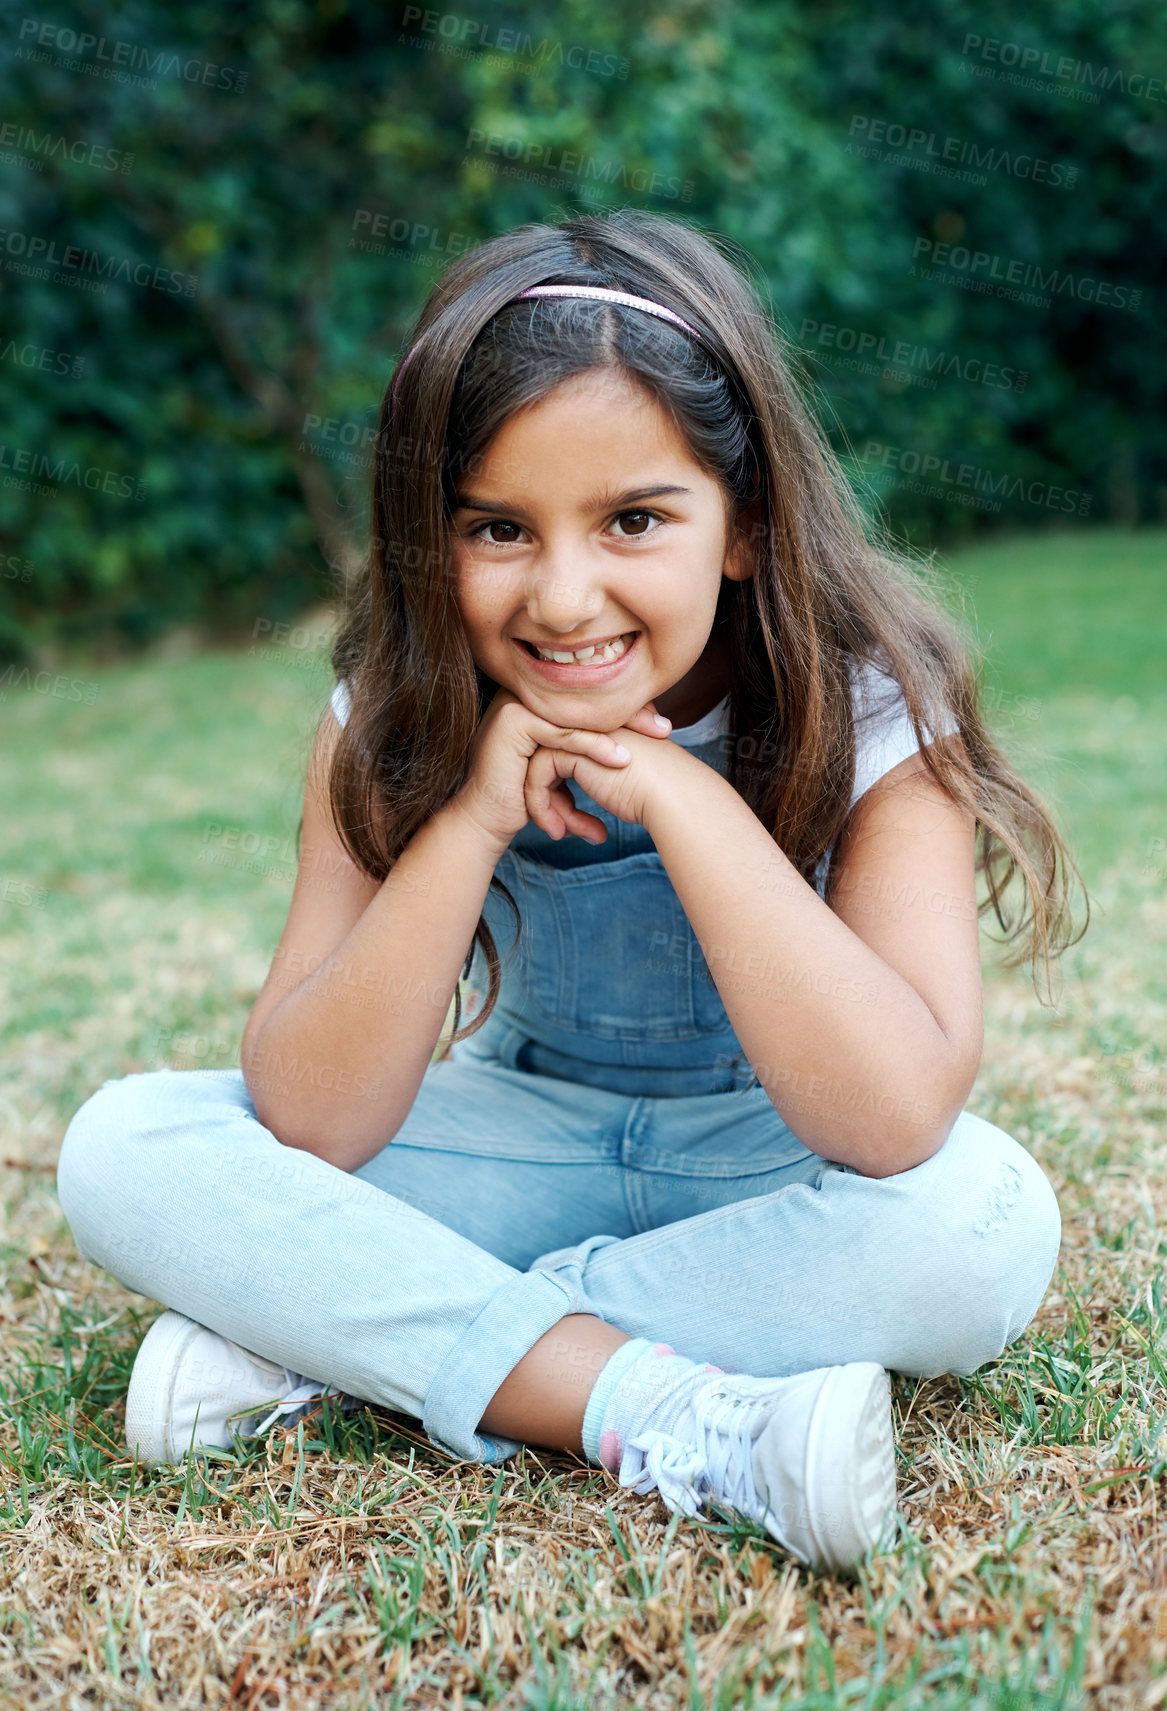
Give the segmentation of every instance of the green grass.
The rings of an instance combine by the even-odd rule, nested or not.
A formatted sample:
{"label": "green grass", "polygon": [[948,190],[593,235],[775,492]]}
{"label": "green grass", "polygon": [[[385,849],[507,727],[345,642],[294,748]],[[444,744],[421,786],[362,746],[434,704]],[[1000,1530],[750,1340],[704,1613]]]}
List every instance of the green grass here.
{"label": "green grass", "polygon": [[1073,699],[1077,692],[1108,697],[1157,697],[1165,693],[1163,662],[1167,535],[1164,531],[1131,532],[1082,529],[1069,533],[1005,539],[963,552],[947,566],[952,580],[971,594],[975,630],[994,667],[990,675],[1017,695]]}
{"label": "green grass", "polygon": [[1124,843],[1162,867],[1167,865],[1167,850],[1151,848],[1167,834],[1167,747],[1161,739],[1167,704],[1167,535],[1162,531],[1120,534],[1114,531],[1081,531],[1008,540],[964,553],[942,570],[941,582],[962,593],[968,625],[988,661],[984,679],[991,716],[1026,775],[1064,806],[1079,862],[1100,880],[1115,858],[1125,866]]}
{"label": "green grass", "polygon": [[498,1469],[450,1467],[410,1419],[373,1411],[321,1416],[190,1469],[143,1471],[124,1451],[124,1395],[136,1346],[158,1309],[79,1257],[55,1199],[52,1167],[66,1121],[101,1081],[137,1069],[229,1066],[287,913],[308,743],[331,686],[324,655],[279,648],[183,655],[177,647],[118,667],[61,666],[81,699],[10,685],[1,709],[6,817],[0,828],[0,947],[9,977],[1,1025],[4,1369],[0,1381],[0,1709],[62,1705],[400,1706],[874,1708],[1015,1711],[1163,1701],[1167,1652],[1161,1540],[1167,1441],[1165,1019],[1167,910],[1165,534],[1085,530],[1002,542],[956,558],[937,576],[987,652],[992,723],[1012,760],[1046,795],[1080,863],[1095,910],[1090,932],[1066,956],[1057,1008],[1039,1007],[1024,970],[1003,971],[985,938],[986,1054],[970,1106],[1022,1139],[1054,1179],[1064,1214],[1063,1260],[1034,1326],[1004,1357],[967,1379],[895,1380],[902,1503],[898,1535],[853,1578],[811,1576],[738,1516],[685,1520],[565,1457],[528,1449]]}

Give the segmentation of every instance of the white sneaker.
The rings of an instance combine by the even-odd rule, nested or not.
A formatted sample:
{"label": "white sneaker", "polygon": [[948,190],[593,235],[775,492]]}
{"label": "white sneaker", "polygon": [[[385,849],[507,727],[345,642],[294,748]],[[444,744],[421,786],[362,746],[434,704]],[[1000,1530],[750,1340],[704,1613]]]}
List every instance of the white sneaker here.
{"label": "white sneaker", "polygon": [[[131,1455],[136,1448],[140,1462],[150,1465],[179,1464],[189,1452],[209,1447],[232,1448],[233,1432],[247,1437],[265,1432],[282,1413],[291,1421],[303,1414],[314,1399],[324,1396],[341,1397],[343,1393],[274,1364],[170,1309],[150,1327],[138,1350],[130,1378],[126,1412],[126,1439]],[[342,1405],[347,1412],[360,1405],[356,1399],[344,1396]],[[260,1424],[255,1423],[266,1405],[272,1409]]]}
{"label": "white sneaker", "polygon": [[656,1488],[667,1506],[693,1516],[711,1498],[761,1524],[792,1555],[812,1567],[834,1571],[854,1565],[877,1541],[895,1505],[896,1486],[889,1378],[884,1368],[868,1361],[815,1369],[780,1379],[720,1374],[697,1388],[667,1432],[646,1427],[628,1442],[621,1460],[619,1484],[645,1494]]}

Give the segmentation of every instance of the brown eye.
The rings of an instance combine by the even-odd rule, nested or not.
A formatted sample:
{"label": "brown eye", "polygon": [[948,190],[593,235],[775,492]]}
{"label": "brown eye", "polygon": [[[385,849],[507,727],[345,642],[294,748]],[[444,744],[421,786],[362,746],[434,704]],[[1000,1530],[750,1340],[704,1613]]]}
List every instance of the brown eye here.
{"label": "brown eye", "polygon": [[513,544],[513,538],[502,540],[495,540],[485,535],[484,531],[490,529],[509,529],[521,532],[518,525],[504,520],[490,520],[479,525],[470,532],[472,536],[485,540],[487,544],[501,545],[506,544]]}
{"label": "brown eye", "polygon": [[647,511],[629,511],[619,515],[619,520],[622,526],[622,531],[631,535],[641,536],[650,531],[645,526],[630,531],[623,528],[629,519],[638,520],[646,524],[656,520],[655,514]]}

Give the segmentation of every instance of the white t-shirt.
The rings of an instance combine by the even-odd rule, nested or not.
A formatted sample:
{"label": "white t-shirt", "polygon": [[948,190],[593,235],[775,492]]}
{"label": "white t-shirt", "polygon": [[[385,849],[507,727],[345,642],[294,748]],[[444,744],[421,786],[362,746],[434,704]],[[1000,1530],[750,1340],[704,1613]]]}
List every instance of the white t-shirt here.
{"label": "white t-shirt", "polygon": [[[850,806],[898,763],[919,750],[903,695],[897,680],[869,663],[851,667],[856,750],[856,772]],[[699,720],[689,726],[673,728],[668,739],[690,749],[729,733],[729,699],[728,695]],[[343,680],[335,684],[330,703],[340,725],[345,724],[351,702],[347,685]],[[953,734],[960,728],[950,712],[939,735]]]}
{"label": "white t-shirt", "polygon": [[[888,771],[919,750],[903,693],[895,677],[870,663],[851,662],[850,669],[855,727],[856,767],[850,807]],[[668,739],[690,748],[715,740],[729,731],[729,699],[728,695],[699,720],[689,726],[672,729]],[[331,695],[331,706],[341,726],[346,721],[351,701],[346,682],[339,680]],[[824,854],[814,874],[816,888],[822,896],[833,845]],[[950,711],[939,733],[930,733],[931,737],[956,733],[960,727]]]}

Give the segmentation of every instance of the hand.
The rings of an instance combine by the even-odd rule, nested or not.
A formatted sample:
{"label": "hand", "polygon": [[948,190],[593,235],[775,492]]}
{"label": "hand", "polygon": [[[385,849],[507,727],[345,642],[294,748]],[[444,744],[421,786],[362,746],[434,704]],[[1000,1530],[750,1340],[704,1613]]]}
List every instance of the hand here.
{"label": "hand", "polygon": [[625,746],[631,758],[620,765],[602,764],[583,751],[546,745],[536,750],[527,767],[525,795],[530,818],[557,841],[570,831],[599,844],[607,840],[607,830],[599,819],[576,808],[564,781],[572,777],[600,807],[622,821],[644,825],[658,791],[676,788],[676,771],[691,758],[675,744],[658,740],[669,733],[654,728],[651,704],[610,735]]}
{"label": "hand", "polygon": [[[664,738],[669,732],[655,727],[652,703],[640,709],[617,735],[558,726],[534,713],[510,691],[500,688],[484,714],[471,749],[471,774],[447,806],[467,817],[499,856],[532,815],[526,798],[527,780],[531,759],[541,752],[588,762],[590,780],[631,765],[620,753],[619,744],[631,738],[638,743],[646,741],[646,732]],[[548,775],[538,800],[537,823],[558,839],[566,830],[599,842],[606,840],[607,830],[595,816],[584,814],[575,807],[565,786]],[[583,787],[592,793],[590,784],[581,776]]]}

